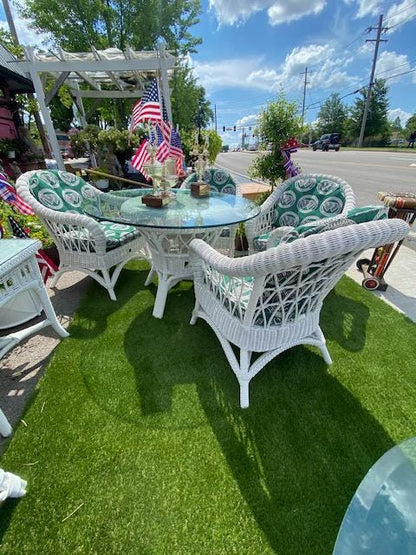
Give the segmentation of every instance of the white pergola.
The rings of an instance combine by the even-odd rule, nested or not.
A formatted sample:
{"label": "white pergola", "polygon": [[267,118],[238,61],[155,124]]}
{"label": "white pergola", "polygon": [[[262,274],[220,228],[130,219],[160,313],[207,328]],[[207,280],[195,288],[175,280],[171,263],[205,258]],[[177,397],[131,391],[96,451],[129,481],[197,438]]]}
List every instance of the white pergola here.
{"label": "white pergola", "polygon": [[[123,50],[112,48],[104,50],[96,50],[93,46],[90,53],[69,53],[60,49],[55,52],[40,53],[29,47],[25,47],[26,60],[18,64],[22,70],[30,74],[53,153],[59,169],[65,169],[48,106],[63,83],[67,85],[79,111],[82,125],[86,126],[87,122],[82,98],[141,98],[147,82],[153,77],[157,77],[160,89],[163,95],[169,119],[172,121],[169,85],[169,77],[175,67],[176,57],[165,50],[164,44],[160,43],[155,51],[135,51],[130,48]],[[48,77],[55,80],[52,90],[45,94],[44,85]]]}

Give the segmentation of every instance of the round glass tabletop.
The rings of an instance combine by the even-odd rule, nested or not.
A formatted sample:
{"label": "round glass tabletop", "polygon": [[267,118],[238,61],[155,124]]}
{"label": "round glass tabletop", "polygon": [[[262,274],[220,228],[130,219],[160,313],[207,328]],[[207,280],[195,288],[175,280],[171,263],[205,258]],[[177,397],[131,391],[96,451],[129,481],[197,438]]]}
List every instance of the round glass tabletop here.
{"label": "round glass tabletop", "polygon": [[184,189],[174,190],[170,203],[162,208],[150,207],[142,203],[142,197],[152,192],[148,189],[143,189],[132,197],[123,197],[121,193],[114,195],[110,193],[101,195],[96,199],[85,200],[82,206],[84,212],[96,218],[146,227],[182,229],[221,227],[235,224],[246,221],[258,215],[260,208],[252,202],[245,198],[233,195],[211,192],[208,197],[200,198],[192,196],[189,190]]}

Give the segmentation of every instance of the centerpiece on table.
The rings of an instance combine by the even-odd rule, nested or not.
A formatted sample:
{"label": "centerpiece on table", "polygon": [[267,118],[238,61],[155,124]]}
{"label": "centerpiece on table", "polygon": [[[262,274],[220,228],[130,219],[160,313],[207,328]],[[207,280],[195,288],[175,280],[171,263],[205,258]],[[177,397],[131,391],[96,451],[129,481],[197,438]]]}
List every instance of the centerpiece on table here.
{"label": "centerpiece on table", "polygon": [[149,162],[144,164],[143,168],[146,174],[152,178],[153,188],[152,193],[142,197],[142,202],[148,206],[158,208],[167,206],[175,196],[169,190],[175,186],[177,178],[176,173],[175,161],[169,158],[162,163],[156,162],[156,155],[158,151],[156,130],[150,125],[149,132],[149,143],[146,148],[149,158]]}
{"label": "centerpiece on table", "polygon": [[192,183],[191,184],[191,194],[196,197],[207,197],[210,193],[210,185],[204,182],[202,178],[205,169],[207,168],[209,155],[208,144],[209,138],[207,134],[206,136],[204,145],[199,145],[198,136],[196,132],[193,150],[191,152],[192,156],[197,157],[194,166],[197,176],[197,181]]}

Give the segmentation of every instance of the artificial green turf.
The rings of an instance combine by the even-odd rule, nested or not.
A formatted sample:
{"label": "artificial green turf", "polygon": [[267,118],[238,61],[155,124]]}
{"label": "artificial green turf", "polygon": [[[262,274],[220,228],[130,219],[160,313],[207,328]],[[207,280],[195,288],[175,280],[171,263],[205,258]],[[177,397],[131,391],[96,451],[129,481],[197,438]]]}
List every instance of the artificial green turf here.
{"label": "artificial green turf", "polygon": [[[20,500],[6,500],[1,509],[2,553],[17,554],[233,554],[331,554],[343,515],[351,498],[368,469],[387,449],[416,433],[416,375],[413,364],[416,326],[346,277],[325,301],[321,322],[334,363],[329,370],[316,349],[298,346],[276,358],[250,384],[250,408],[240,410],[238,384],[211,329],[202,321],[191,327],[189,321],[194,299],[191,283],[182,283],[169,293],[165,316],[161,321],[151,316],[156,287],[144,288],[145,264],[133,263],[123,272],[117,287],[118,302],[110,301],[104,289],[93,285],[70,327],[71,336],[60,344],[24,418],[27,426],[19,425],[0,465],[28,480],[28,493]],[[83,503],[77,512],[62,520]]]}

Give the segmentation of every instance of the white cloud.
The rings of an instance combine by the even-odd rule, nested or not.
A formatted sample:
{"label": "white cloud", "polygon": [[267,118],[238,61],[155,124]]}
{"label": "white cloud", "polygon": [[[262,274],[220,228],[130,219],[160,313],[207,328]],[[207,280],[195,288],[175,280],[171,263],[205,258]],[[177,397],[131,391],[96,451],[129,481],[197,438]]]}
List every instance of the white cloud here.
{"label": "white cloud", "polygon": [[[11,10],[14,23],[19,41],[21,45],[28,46],[38,46],[42,43],[45,43],[49,41],[47,35],[38,33],[29,27],[30,21],[22,18],[19,16],[14,6],[11,4]],[[9,27],[6,20],[0,20],[0,27],[9,32]]]}
{"label": "white cloud", "polygon": [[301,75],[307,67],[312,66],[317,67],[308,76],[309,86],[315,89],[331,90],[354,86],[359,82],[357,78],[349,75],[345,70],[345,60],[336,56],[335,50],[328,45],[312,45],[294,48],[286,57],[282,64],[275,68],[266,66],[263,58],[235,59],[223,60],[200,63],[195,61],[194,66],[195,73],[208,93],[225,88],[249,88],[275,93],[282,87],[285,92],[300,90],[301,86]]}
{"label": "white cloud", "polygon": [[256,125],[259,115],[257,114],[250,114],[252,115],[244,116],[245,117],[239,119],[236,123],[236,125],[242,127],[247,126],[251,126]]}
{"label": "white cloud", "polygon": [[388,118],[390,121],[394,121],[399,116],[402,127],[403,126],[405,126],[408,120],[412,115],[411,113],[406,112],[403,110],[399,108],[394,108],[396,109],[392,109],[388,110]]}
{"label": "white cloud", "polygon": [[311,14],[315,15],[321,12],[325,6],[327,0],[209,0],[209,7],[213,9],[220,24],[233,25],[246,21],[252,15],[260,11],[267,10],[269,21],[271,25],[276,25],[296,20]]}
{"label": "white cloud", "polygon": [[[384,51],[378,58],[376,69],[376,77],[379,78],[385,79],[393,75],[404,73],[410,69],[410,64],[407,55],[399,54],[393,51]],[[396,83],[401,80],[402,75],[388,80],[389,84]]]}
{"label": "white cloud", "polygon": [[405,0],[398,4],[391,6],[387,13],[386,20],[385,18],[386,25],[389,29],[388,33],[392,33],[399,28],[400,25],[405,22],[408,22],[416,18],[416,5],[414,0]]}
{"label": "white cloud", "polygon": [[382,3],[380,0],[358,0],[357,5],[358,3],[358,11],[356,15],[357,18],[362,18],[366,16],[372,16],[380,14],[381,7]]}

